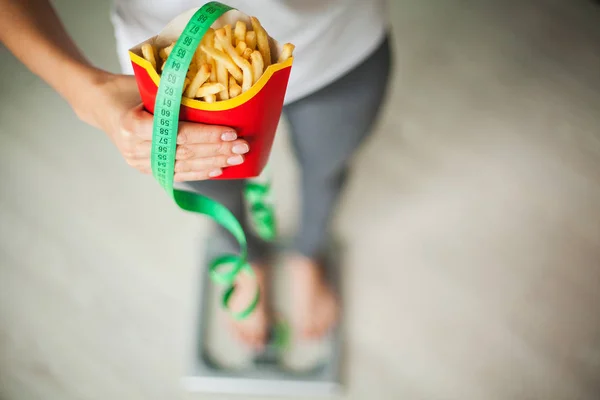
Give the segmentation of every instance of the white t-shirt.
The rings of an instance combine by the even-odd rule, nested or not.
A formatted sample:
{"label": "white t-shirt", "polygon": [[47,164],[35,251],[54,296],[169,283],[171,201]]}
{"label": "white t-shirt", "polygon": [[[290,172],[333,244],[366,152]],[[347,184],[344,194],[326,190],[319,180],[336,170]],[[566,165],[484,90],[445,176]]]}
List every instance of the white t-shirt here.
{"label": "white t-shirt", "polygon": [[[381,44],[387,29],[387,0],[221,0],[225,3],[249,15],[256,16],[270,35],[281,43],[290,42],[296,46],[294,53],[295,59],[288,87],[286,103],[294,101],[320,89],[343,75],[359,64]],[[190,9],[202,6],[207,1],[187,0],[114,0],[112,19],[114,25],[120,62],[124,73],[133,73],[128,54],[128,49],[160,32],[174,17]]]}

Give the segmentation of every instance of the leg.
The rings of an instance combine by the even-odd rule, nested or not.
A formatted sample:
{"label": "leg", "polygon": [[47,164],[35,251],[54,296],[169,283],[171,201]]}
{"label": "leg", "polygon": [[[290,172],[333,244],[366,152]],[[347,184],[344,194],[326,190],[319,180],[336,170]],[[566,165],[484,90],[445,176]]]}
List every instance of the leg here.
{"label": "leg", "polygon": [[[267,299],[266,259],[269,249],[269,245],[253,233],[246,222],[246,211],[243,199],[243,192],[244,180],[217,180],[209,181],[188,182],[185,187],[221,203],[229,209],[243,226],[248,243],[248,254],[261,291],[261,300],[253,314],[243,321],[230,320],[231,327],[236,335],[244,342],[258,348],[264,345],[269,325],[269,317]],[[230,303],[235,311],[239,311],[253,299],[256,288],[256,280],[245,274],[241,274],[236,281],[236,291]],[[239,250],[239,245],[233,236],[220,225],[216,225],[214,231],[214,248],[210,250],[219,255],[224,252],[237,254]]]}
{"label": "leg", "polygon": [[295,249],[299,255],[292,264],[293,283],[292,288],[296,304],[297,327],[305,337],[321,336],[334,321],[337,308],[331,292],[324,284],[318,265],[319,256],[325,249],[329,234],[329,226],[333,212],[347,176],[349,161],[359,146],[368,135],[376,118],[384,97],[391,67],[391,55],[387,39],[371,57],[353,70],[329,86],[305,98],[286,106],[285,113],[291,125],[292,141],[302,172],[302,195],[301,226],[295,242]]}
{"label": "leg", "polygon": [[[243,196],[244,180],[209,180],[205,181],[189,182],[185,184],[187,188],[219,202],[228,208],[238,220],[241,224],[246,235],[248,246],[248,258],[251,263],[261,263],[265,262],[269,255],[270,249],[270,245],[256,235],[247,222],[247,214]],[[226,251],[236,253],[239,251],[239,245],[233,236],[227,231],[219,225],[215,224],[214,233],[220,252]]]}
{"label": "leg", "polygon": [[327,240],[330,219],[348,172],[348,164],[355,151],[370,132],[384,97],[390,70],[390,52],[387,40],[369,59],[331,85],[307,97],[285,107],[285,113],[290,123],[292,132],[292,141],[302,172],[302,195],[301,226],[296,241],[296,250],[307,257],[316,258],[322,250]]}

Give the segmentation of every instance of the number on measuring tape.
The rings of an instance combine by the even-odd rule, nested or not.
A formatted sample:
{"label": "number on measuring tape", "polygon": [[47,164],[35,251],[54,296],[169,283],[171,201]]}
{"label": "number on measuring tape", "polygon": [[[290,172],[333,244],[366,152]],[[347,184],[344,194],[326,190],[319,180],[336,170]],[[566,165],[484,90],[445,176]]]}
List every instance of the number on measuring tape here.
{"label": "number on measuring tape", "polygon": [[[182,209],[202,213],[209,215],[234,235],[240,246],[239,269],[244,264],[250,268],[246,262],[247,252],[247,244],[243,229],[233,214],[226,208],[213,200],[197,195],[190,198],[189,194],[178,196],[183,193],[173,188],[175,162],[177,147],[177,131],[179,124],[179,115],[184,85],[189,66],[202,37],[215,20],[232,7],[216,2],[208,2],[197,11],[184,29],[172,50],[164,66],[162,75],[156,95],[154,113],[151,160],[152,172],[157,181],[173,198]],[[255,308],[259,297],[257,296],[246,310],[236,314],[238,319],[247,316]],[[223,296],[223,305],[228,306],[229,296],[233,291],[233,285]],[[222,261],[218,261],[211,269],[218,268]],[[237,268],[231,276],[233,280],[238,270]]]}
{"label": "number on measuring tape", "polygon": [[216,2],[208,2],[197,12],[187,24],[173,48],[164,67],[162,76],[157,93],[154,113],[155,117],[153,129],[153,150],[152,163],[154,173],[160,177],[160,181],[166,185],[165,189],[171,191],[172,176],[174,172],[175,155],[177,144],[177,132],[181,99],[184,88],[184,84],[189,66],[202,37],[214,21],[232,7]]}

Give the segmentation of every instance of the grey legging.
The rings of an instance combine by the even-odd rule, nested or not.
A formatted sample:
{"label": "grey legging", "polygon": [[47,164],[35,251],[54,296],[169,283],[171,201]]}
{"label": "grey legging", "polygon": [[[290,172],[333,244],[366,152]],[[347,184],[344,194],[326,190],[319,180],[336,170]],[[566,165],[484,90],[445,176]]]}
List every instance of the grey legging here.
{"label": "grey legging", "polygon": [[[349,162],[354,152],[368,135],[377,116],[385,94],[391,68],[391,55],[389,42],[387,38],[368,59],[351,71],[323,89],[285,106],[283,111],[290,124],[293,148],[301,170],[301,204],[300,227],[294,241],[294,250],[311,258],[318,258],[326,245],[329,233],[328,229],[333,210],[347,176]],[[247,236],[250,261],[263,259],[268,254],[269,246],[254,234],[246,222],[246,208],[242,198],[243,181],[239,180],[208,181],[188,182],[188,187],[227,206],[243,225]],[[229,234],[219,228],[219,235],[226,235],[231,251],[237,250],[237,244]]]}

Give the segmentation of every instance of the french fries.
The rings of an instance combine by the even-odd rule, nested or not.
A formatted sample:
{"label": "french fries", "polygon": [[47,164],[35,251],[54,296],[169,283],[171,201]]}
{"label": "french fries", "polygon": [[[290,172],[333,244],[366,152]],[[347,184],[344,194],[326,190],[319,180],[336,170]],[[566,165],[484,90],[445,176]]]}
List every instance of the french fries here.
{"label": "french fries", "polygon": [[224,90],[224,86],[222,84],[218,83],[204,83],[198,90],[195,95],[195,97],[201,98],[202,97],[214,95]]}
{"label": "french fries", "polygon": [[243,54],[247,47],[247,45],[245,41],[240,41],[236,46],[236,51],[239,55],[243,55]]}
{"label": "french fries", "polygon": [[249,60],[251,55],[253,51],[251,48],[247,47],[242,54],[242,57],[247,60]]}
{"label": "french fries", "polygon": [[[216,37],[221,44],[224,50],[231,58],[236,65],[243,71],[242,82],[242,92],[249,90],[253,83],[252,67],[249,62],[239,55],[233,47],[230,39],[227,35],[225,29],[222,28],[215,31]],[[240,80],[236,78],[236,80]]]}
{"label": "french fries", "polygon": [[160,56],[162,62],[161,65],[161,72],[163,69],[167,59],[171,52],[176,42],[172,42],[170,45],[164,48],[159,51],[159,58]]}
{"label": "french fries", "polygon": [[228,39],[229,43],[234,45],[235,46],[233,38],[233,35],[231,25],[225,25],[223,29],[224,29],[225,34]]}
{"label": "french fries", "polygon": [[224,65],[234,78],[238,81],[242,81],[243,77],[242,71],[240,69],[233,61],[229,55],[224,53],[224,52],[213,47],[206,46],[202,46],[201,49],[209,55],[216,61],[218,61]]}
{"label": "french fries", "polygon": [[149,61],[155,70],[157,66],[156,62],[154,46],[149,43],[145,43],[147,44],[142,45],[141,49],[143,57],[148,61]]}
{"label": "french fries", "polygon": [[254,31],[247,31],[245,39],[248,48],[250,48],[252,50],[256,50],[257,43],[256,32]]}
{"label": "french fries", "polygon": [[229,99],[229,73],[227,69],[223,63],[217,60],[216,62],[217,66],[217,80],[224,88],[218,95],[218,100],[225,100]]}
{"label": "french fries", "polygon": [[261,76],[264,71],[264,62],[261,53],[256,50],[250,55],[250,59],[252,64],[252,70],[254,79],[253,84],[256,83]]}
{"label": "french fries", "polygon": [[210,74],[211,66],[208,64],[203,64],[194,77],[191,81],[184,94],[187,97],[194,97],[202,85],[210,78]]}
{"label": "french fries", "polygon": [[234,98],[242,93],[242,88],[237,83],[233,77],[230,77],[229,86],[229,94],[230,98]]}
{"label": "french fries", "polygon": [[166,61],[166,60],[170,54],[175,44],[175,42],[172,42],[170,45],[160,50],[159,55],[162,58],[163,62]]}
{"label": "french fries", "polygon": [[214,37],[215,33],[213,28],[209,28],[209,29],[204,36],[201,42],[201,45],[210,46],[208,47],[214,46]]}
{"label": "french fries", "polygon": [[283,45],[283,48],[279,58],[278,63],[282,63],[286,61],[291,57],[295,48],[294,44],[287,43]]}
{"label": "french fries", "polygon": [[[184,97],[211,103],[227,100],[236,97],[249,90],[261,77],[269,66],[273,64],[286,62],[293,54],[295,46],[289,43],[284,44],[279,54],[272,55],[269,36],[257,18],[250,16],[250,23],[240,20],[232,25],[226,25],[219,28],[210,28],[205,34],[195,52],[187,72],[183,90]],[[144,44],[141,49],[142,55],[160,75],[164,69],[165,64],[175,45],[175,41],[168,45],[158,48],[149,43]]]}
{"label": "french fries", "polygon": [[253,28],[256,33],[257,43],[258,49],[260,52],[266,65],[270,65],[271,63],[270,47],[267,33],[266,32],[256,17],[251,17],[251,21]]}
{"label": "french fries", "polygon": [[[210,81],[213,82],[217,82],[217,76],[216,74],[217,70],[217,66],[216,62],[214,58],[211,58],[210,60],[211,70]],[[208,57],[210,57],[209,55]]]}
{"label": "french fries", "polygon": [[236,23],[234,32],[235,44],[237,46],[241,43],[245,43],[247,31],[247,25],[242,21],[237,21]]}

